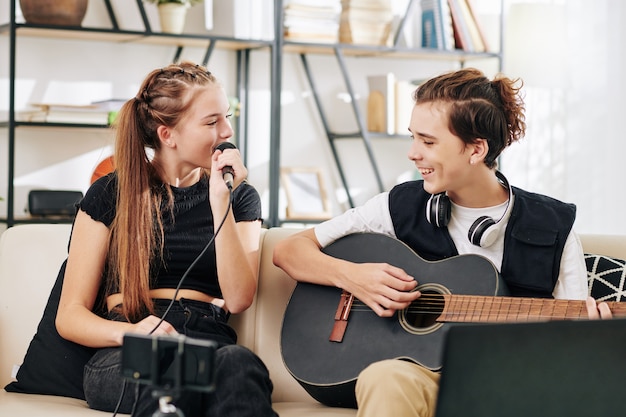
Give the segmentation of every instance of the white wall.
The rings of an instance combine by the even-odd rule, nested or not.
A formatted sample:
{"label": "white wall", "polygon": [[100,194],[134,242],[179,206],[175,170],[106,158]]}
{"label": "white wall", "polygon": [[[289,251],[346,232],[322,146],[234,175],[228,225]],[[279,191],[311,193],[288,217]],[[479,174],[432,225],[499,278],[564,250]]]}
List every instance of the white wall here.
{"label": "white wall", "polygon": [[509,16],[505,69],[508,73],[520,76],[527,81],[526,95],[528,131],[524,141],[511,147],[503,157],[502,167],[512,183],[524,188],[553,196],[576,204],[578,208],[576,231],[590,233],[626,233],[626,224],[622,212],[626,198],[621,190],[624,183],[624,157],[625,145],[623,134],[624,57],[626,5],[620,0],[555,0],[529,2],[509,1]]}
{"label": "white wall", "polygon": [[[621,106],[624,32],[621,26],[626,12],[621,0],[556,0],[538,1],[504,0],[507,20],[505,72],[512,77],[520,76],[525,79],[528,130],[526,138],[506,151],[502,160],[502,169],[513,184],[575,203],[578,207],[577,231],[589,233],[626,233],[626,225],[621,220],[620,211],[624,198],[620,191],[623,161],[619,126]],[[80,86],[80,95],[98,99],[105,95],[130,98],[147,72],[170,62],[175,53],[172,47],[19,38],[18,47],[18,68],[19,106],[51,98],[52,88],[57,84]],[[28,189],[39,187],[87,189],[92,169],[110,152],[111,132],[34,129],[20,129],[16,173],[16,213],[24,208]],[[286,54],[283,59],[281,145],[281,161],[284,166],[314,166],[322,168],[335,214],[347,208],[338,175],[298,56]],[[255,51],[252,55],[249,162],[250,179],[263,195],[265,216],[268,209],[269,105],[269,54]],[[359,58],[347,60],[361,108],[365,108],[367,89],[366,76],[392,72],[400,79],[422,79],[455,67],[453,63]],[[335,59],[329,56],[311,56],[310,61],[334,130],[354,131],[350,105],[342,100],[345,90]],[[340,150],[356,202],[360,203],[378,191],[362,146],[358,141],[345,140],[340,143]],[[413,175],[414,168],[406,156],[410,141],[401,139],[379,140],[374,145],[386,189]],[[234,94],[234,55],[217,49],[208,65],[225,83],[229,94]],[[491,37],[496,45],[499,0],[475,0]],[[106,11],[99,0],[91,0],[84,25],[107,26]],[[8,58],[0,61],[0,97],[8,95]],[[189,31],[204,31],[200,5],[188,22]],[[0,131],[0,164],[6,165],[6,129]],[[183,57],[200,61],[205,53],[202,48],[188,48]],[[0,0],[0,22],[8,21],[8,0]],[[8,57],[8,39],[4,35],[0,39],[0,56]],[[478,66],[492,75],[495,71],[493,62],[478,62]],[[5,195],[6,171],[0,169],[0,196]],[[118,0],[115,6],[133,8],[134,2]],[[546,15],[555,17],[557,24],[542,24]],[[4,99],[0,104],[0,111],[7,111],[8,103]],[[135,24],[136,18],[129,12],[124,18]],[[0,202],[0,213],[5,212],[6,202]],[[524,9],[522,3],[531,3],[534,7]]]}

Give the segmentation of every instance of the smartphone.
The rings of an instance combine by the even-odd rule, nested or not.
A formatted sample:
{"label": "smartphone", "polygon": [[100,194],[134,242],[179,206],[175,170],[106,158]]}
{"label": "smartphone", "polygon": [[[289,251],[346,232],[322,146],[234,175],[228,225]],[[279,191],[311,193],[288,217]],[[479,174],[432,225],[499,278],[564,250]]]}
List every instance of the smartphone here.
{"label": "smartphone", "polygon": [[122,373],[124,378],[132,381],[150,385],[155,388],[169,390],[183,389],[204,392],[212,392],[215,388],[215,372],[214,367],[215,353],[217,346],[216,342],[182,336],[155,336],[132,334],[126,334],[123,339],[122,354]]}

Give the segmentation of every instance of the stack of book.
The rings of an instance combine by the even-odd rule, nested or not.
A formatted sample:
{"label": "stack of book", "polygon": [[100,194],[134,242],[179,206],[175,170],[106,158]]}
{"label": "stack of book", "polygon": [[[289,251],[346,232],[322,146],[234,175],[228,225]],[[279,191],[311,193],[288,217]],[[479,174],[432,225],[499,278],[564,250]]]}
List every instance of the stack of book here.
{"label": "stack of book", "polygon": [[21,120],[32,122],[59,123],[102,125],[110,125],[124,101],[115,99],[81,105],[40,103],[32,105],[37,109],[29,112],[22,112]]}
{"label": "stack of book", "polygon": [[390,36],[393,16],[391,0],[342,0],[341,4],[342,8],[341,12],[339,37],[341,43],[375,45],[388,45],[391,40]]}
{"label": "stack of book", "polygon": [[476,15],[472,0],[421,0],[422,47],[446,50],[462,49],[467,52],[486,52],[488,48],[482,28]]}
{"label": "stack of book", "polygon": [[486,52],[489,48],[484,34],[483,29],[477,16],[475,8],[473,4],[473,0],[447,0],[449,4],[452,20],[454,32],[455,45],[456,49],[461,49],[468,52]]}
{"label": "stack of book", "polygon": [[341,6],[340,0],[287,0],[284,6],[284,17],[283,21],[284,39],[299,42],[326,43],[338,43],[339,17]]}

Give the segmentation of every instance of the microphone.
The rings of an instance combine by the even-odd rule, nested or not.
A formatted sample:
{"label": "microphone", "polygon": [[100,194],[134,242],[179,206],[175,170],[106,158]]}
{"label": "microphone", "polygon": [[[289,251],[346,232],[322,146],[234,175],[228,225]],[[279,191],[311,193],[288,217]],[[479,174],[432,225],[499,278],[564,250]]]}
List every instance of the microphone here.
{"label": "microphone", "polygon": [[[228,188],[232,190],[233,186],[234,176],[234,172],[231,166],[224,166],[222,172],[223,178]],[[222,142],[214,149],[217,150],[223,151],[226,149],[236,149],[235,145],[229,142]]]}

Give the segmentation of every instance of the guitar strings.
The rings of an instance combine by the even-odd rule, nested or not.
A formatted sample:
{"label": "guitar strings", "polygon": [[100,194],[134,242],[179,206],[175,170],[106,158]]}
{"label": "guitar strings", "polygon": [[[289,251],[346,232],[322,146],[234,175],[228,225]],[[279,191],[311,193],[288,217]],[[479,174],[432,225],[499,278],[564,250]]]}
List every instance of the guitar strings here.
{"label": "guitar strings", "polygon": [[[444,313],[445,304],[450,304],[454,306],[446,311],[446,317],[456,317],[470,315],[473,320],[490,319],[501,321],[514,321],[521,318],[548,319],[561,318],[582,318],[587,317],[585,303],[581,300],[559,300],[522,297],[495,297],[471,296],[454,296],[440,294],[434,295],[424,294],[403,311],[410,314],[439,315]],[[355,298],[351,310],[357,312],[372,311],[366,304]],[[549,303],[549,307],[546,313],[544,306]],[[454,300],[449,300],[452,296]]]}

